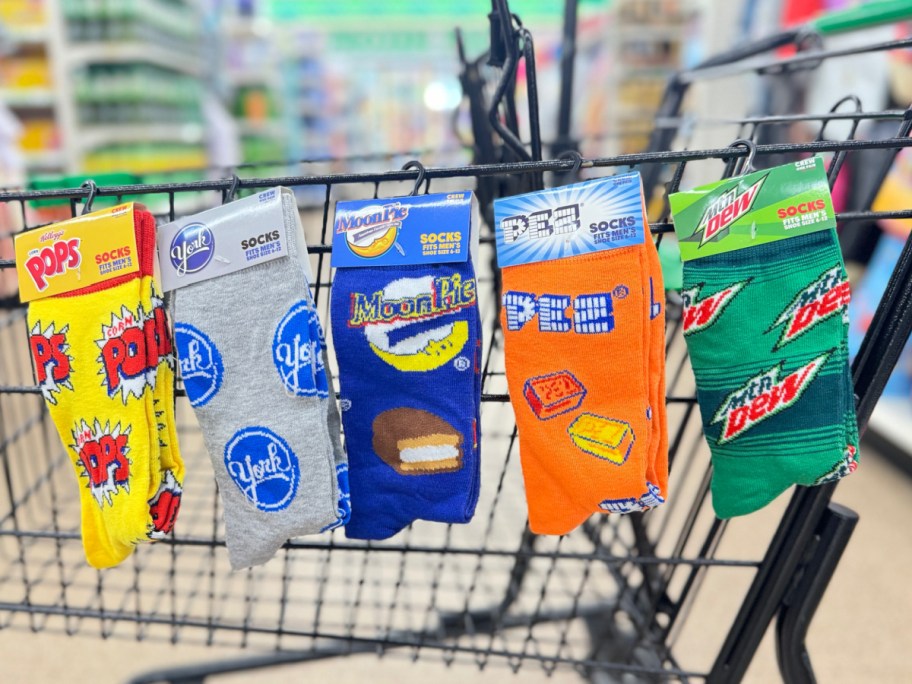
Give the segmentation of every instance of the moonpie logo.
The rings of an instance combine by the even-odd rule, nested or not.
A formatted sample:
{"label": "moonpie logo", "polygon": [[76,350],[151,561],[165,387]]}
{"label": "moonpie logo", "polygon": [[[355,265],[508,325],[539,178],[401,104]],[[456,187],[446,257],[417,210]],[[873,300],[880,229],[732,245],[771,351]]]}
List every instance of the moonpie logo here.
{"label": "moonpie logo", "polygon": [[203,223],[195,222],[182,227],[172,239],[169,249],[169,258],[177,276],[183,276],[187,274],[199,272],[209,264],[214,254],[215,240],[211,229]]}
{"label": "moonpie logo", "polygon": [[321,327],[316,313],[306,301],[302,300],[293,305],[280,321],[275,332],[273,342],[273,361],[285,389],[294,396],[318,396],[324,398],[328,396],[328,387],[322,352],[323,344]]}
{"label": "moonpie logo", "polygon": [[103,509],[105,502],[113,508],[115,496],[121,491],[130,492],[130,473],[129,446],[130,426],[124,427],[119,423],[112,427],[108,421],[103,427],[97,419],[91,426],[83,419],[72,432],[74,441],[72,447],[78,455],[78,463],[82,468],[81,476],[87,478],[89,489],[99,506]]}
{"label": "moonpie logo", "polygon": [[451,321],[451,315],[476,303],[476,281],[456,273],[450,276],[403,278],[392,281],[381,290],[370,294],[352,293],[348,326],[355,328],[362,328],[372,351],[381,359],[398,370],[407,371],[426,371],[436,369],[455,359],[469,340],[469,326],[466,320]]}
{"label": "moonpie logo", "polygon": [[149,500],[150,508],[150,515],[152,522],[152,530],[148,533],[151,539],[162,539],[173,530],[180,506],[182,494],[182,487],[171,470],[165,470],[161,485],[153,498]]}
{"label": "moonpie logo", "polygon": [[840,265],[836,265],[823,273],[812,283],[800,291],[778,317],[767,332],[771,331],[783,325],[782,333],[774,348],[780,348],[808,331],[821,322],[841,312],[846,313],[851,297],[850,286],[844,275]]}
{"label": "moonpie logo", "polygon": [[700,246],[717,237],[726,229],[749,212],[766,178],[765,175],[740,194],[737,185],[713,200],[706,208],[695,232],[702,232]]}
{"label": "moonpie logo", "polygon": [[300,479],[300,468],[298,459],[285,440],[267,427],[251,427],[237,431],[225,447],[224,462],[229,475],[243,494],[257,509],[267,512],[282,510],[288,507],[295,496]]}
{"label": "moonpie logo", "polygon": [[57,402],[57,395],[65,388],[73,391],[73,387],[70,377],[72,370],[72,357],[68,354],[69,348],[67,341],[68,325],[63,326],[59,331],[55,330],[55,324],[51,323],[43,332],[41,328],[41,324],[39,320],[31,330],[29,340],[30,348],[33,359],[38,385],[46,401],[54,406]]}
{"label": "moonpie logo", "polygon": [[224,375],[224,368],[221,356],[214,342],[203,332],[190,324],[179,322],[174,325],[175,342],[178,352],[181,375],[190,404],[194,407],[203,406],[219,392]]}
{"label": "moonpie logo", "polygon": [[159,362],[173,352],[167,328],[167,323],[162,302],[153,298],[153,308],[147,315],[140,305],[135,313],[123,305],[120,315],[112,312],[110,325],[102,325],[101,339],[95,341],[102,352],[98,358],[101,365],[99,373],[103,378],[102,383],[111,398],[119,393],[125,405],[130,396],[141,397],[146,387],[154,388]]}
{"label": "moonpie logo", "polygon": [[722,423],[722,430],[717,443],[723,444],[733,440],[765,420],[791,407],[799,400],[821,369],[833,350],[823,354],[781,378],[784,362],[751,378],[741,387],[730,393],[723,401],[712,419],[711,423]]}
{"label": "moonpie logo", "polygon": [[396,202],[384,205],[371,205],[355,211],[346,211],[340,214],[336,221],[336,233],[345,233],[346,243],[353,253],[364,258],[376,258],[387,252],[395,244],[399,229],[409,213],[409,207]]}
{"label": "moonpie logo", "polygon": [[713,325],[719,318],[725,309],[750,281],[750,279],[736,283],[702,299],[697,299],[704,285],[700,284],[687,290],[682,291],[682,298],[684,303],[683,334],[688,335],[703,331]]}

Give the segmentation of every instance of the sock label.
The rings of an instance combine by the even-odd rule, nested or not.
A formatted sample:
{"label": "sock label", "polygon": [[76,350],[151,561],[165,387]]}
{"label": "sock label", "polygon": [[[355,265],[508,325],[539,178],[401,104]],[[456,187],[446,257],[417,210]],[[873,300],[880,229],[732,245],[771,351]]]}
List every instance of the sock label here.
{"label": "sock label", "polygon": [[288,507],[294,498],[300,479],[300,469],[298,459],[285,440],[267,427],[250,427],[238,431],[226,445],[224,460],[228,474],[247,499],[258,509],[266,512],[279,511]]}
{"label": "sock label", "polygon": [[15,236],[15,251],[20,301],[25,302],[61,294],[139,271],[132,202],[94,212],[39,229],[24,232]]}
{"label": "sock label", "polygon": [[639,172],[628,173],[496,200],[494,204],[496,245],[498,262],[501,267],[546,261],[645,243],[645,221],[642,197],[642,184]]}
{"label": "sock label", "polygon": [[331,262],[333,267],[365,267],[414,265],[438,263],[460,263],[477,254],[478,238],[477,203],[473,192],[462,192],[340,202],[336,204]]}
{"label": "sock label", "polygon": [[283,188],[273,188],[242,199],[190,216],[181,218],[158,229],[157,239],[162,288],[166,292],[195,283],[224,275],[289,255],[282,196],[289,190]]}
{"label": "sock label", "polygon": [[836,229],[835,215],[823,160],[819,156],[702,186],[691,190],[672,194],[669,198],[682,260],[687,261],[819,231]]}

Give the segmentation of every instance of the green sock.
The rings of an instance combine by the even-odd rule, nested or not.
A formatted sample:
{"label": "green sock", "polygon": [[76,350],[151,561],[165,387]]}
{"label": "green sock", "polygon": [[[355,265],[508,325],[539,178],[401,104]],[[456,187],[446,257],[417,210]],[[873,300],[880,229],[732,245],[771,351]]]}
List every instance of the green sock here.
{"label": "green sock", "polygon": [[746,514],[762,508],[794,484],[813,485],[840,478],[855,469],[858,438],[848,360],[846,315],[850,296],[842,257],[833,230],[814,233],[685,262],[683,271],[684,331],[697,384],[697,394],[714,468],[712,488],[714,510],[721,519]]}

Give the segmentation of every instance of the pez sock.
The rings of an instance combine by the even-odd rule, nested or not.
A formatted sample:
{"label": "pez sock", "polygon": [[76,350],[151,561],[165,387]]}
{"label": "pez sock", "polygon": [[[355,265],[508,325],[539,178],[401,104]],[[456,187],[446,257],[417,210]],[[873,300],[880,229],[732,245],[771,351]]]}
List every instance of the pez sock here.
{"label": "pez sock", "polygon": [[327,433],[326,386],[319,386],[313,367],[321,356],[320,339],[311,331],[315,314],[297,255],[297,227],[286,212],[284,226],[289,254],[227,275],[182,287],[173,293],[175,339],[184,386],[200,423],[214,469],[224,513],[229,560],[235,569],[266,563],[290,537],[317,533],[337,519],[337,492],[333,448]]}
{"label": "pez sock", "polygon": [[706,437],[711,449],[714,472],[712,482],[713,506],[720,519],[757,511],[794,484],[811,485],[848,474],[857,452],[857,430],[848,364],[846,314],[851,295],[839,247],[833,231],[823,231],[684,262],[684,331],[697,384],[697,393]]}
{"label": "pez sock", "polygon": [[480,322],[473,265],[470,260],[460,263],[368,268],[337,268],[332,292],[331,321],[340,376],[342,416],[350,465],[351,517],[345,529],[349,538],[384,540],[418,519],[447,523],[467,523],[474,513],[479,488]]}
{"label": "pez sock", "polygon": [[149,502],[160,486],[159,453],[150,382],[154,368],[149,367],[146,345],[146,331],[155,324],[144,313],[142,289],[150,284],[155,240],[154,220],[150,213],[134,210],[134,224],[140,271],[61,295],[33,301],[29,307],[30,346],[38,382],[52,418],[73,463],[79,480],[83,545],[88,562],[95,568],[113,567],[129,556],[137,543],[148,541],[153,530]]}
{"label": "pez sock", "polygon": [[656,249],[650,239],[643,244],[549,261],[504,267],[501,321],[504,333],[506,374],[516,416],[531,529],[536,534],[567,534],[595,512],[628,512],[659,503],[649,496],[647,474],[653,442],[660,443],[658,432],[649,416],[657,412],[659,404],[650,374],[660,370],[649,368],[650,278],[647,249]]}

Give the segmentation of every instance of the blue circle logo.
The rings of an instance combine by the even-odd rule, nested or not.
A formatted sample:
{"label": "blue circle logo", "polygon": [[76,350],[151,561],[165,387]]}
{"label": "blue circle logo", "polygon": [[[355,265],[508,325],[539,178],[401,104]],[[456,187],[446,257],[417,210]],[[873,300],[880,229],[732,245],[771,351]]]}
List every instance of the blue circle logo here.
{"label": "blue circle logo", "polygon": [[225,465],[229,475],[247,499],[259,509],[266,512],[283,510],[288,507],[295,495],[300,477],[300,471],[298,459],[284,439],[266,427],[250,427],[237,431],[225,447]]}
{"label": "blue circle logo", "polygon": [[174,337],[179,359],[181,376],[192,407],[204,406],[219,391],[224,374],[224,367],[220,354],[211,339],[200,330],[188,324],[177,322],[174,327]]}
{"label": "blue circle logo", "polygon": [[325,347],[322,329],[316,313],[307,301],[302,300],[293,305],[281,320],[276,329],[273,341],[273,360],[282,382],[287,391],[294,396],[318,396],[324,398],[328,397],[328,386],[322,352]]}
{"label": "blue circle logo", "polygon": [[212,231],[204,224],[198,222],[185,225],[174,237],[171,242],[169,253],[170,260],[178,276],[199,272],[208,265],[214,255],[214,237]]}

